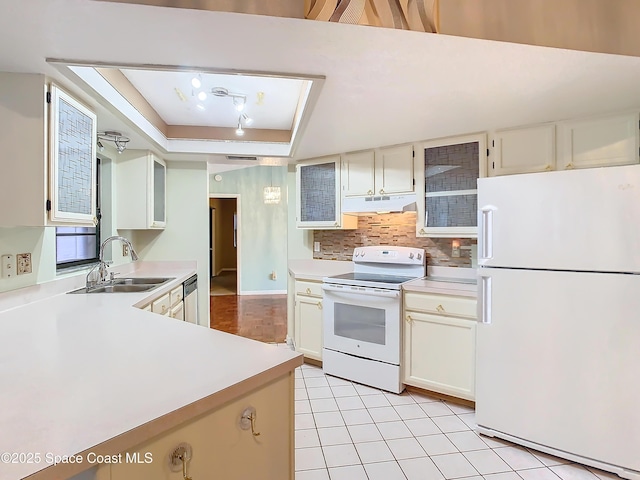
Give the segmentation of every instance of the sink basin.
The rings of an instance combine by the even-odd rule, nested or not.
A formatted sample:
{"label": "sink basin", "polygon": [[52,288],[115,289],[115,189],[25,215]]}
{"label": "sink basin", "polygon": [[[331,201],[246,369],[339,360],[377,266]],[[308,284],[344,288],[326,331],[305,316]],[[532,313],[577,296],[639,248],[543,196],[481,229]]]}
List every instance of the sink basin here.
{"label": "sink basin", "polygon": [[112,282],[109,283],[112,285],[159,285],[175,279],[174,278],[158,277],[136,277],[134,278],[117,278]]}

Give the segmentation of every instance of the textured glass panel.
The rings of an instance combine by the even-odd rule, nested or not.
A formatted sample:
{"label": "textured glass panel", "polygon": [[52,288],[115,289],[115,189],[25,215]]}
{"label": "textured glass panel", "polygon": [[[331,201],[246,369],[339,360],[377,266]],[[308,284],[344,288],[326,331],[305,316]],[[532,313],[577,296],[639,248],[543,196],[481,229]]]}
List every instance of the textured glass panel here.
{"label": "textured glass panel", "polygon": [[92,167],[95,160],[92,154],[92,143],[94,139],[92,133],[92,119],[62,99],[60,99],[58,106],[59,111],[58,154],[58,210],[64,212],[83,214],[91,214],[92,210],[91,192],[92,188]]}
{"label": "textured glass panel", "polygon": [[425,175],[426,193],[435,192],[465,190],[477,190],[477,179],[479,175],[479,145],[477,141],[469,143],[436,147],[425,149]]}
{"label": "textured glass panel", "polygon": [[154,213],[153,220],[159,222],[165,222],[165,167],[157,162],[154,161],[153,165],[154,167]]}
{"label": "textured glass panel", "polygon": [[348,304],[334,303],[334,335],[374,344],[385,345],[386,326],[385,321],[385,310],[383,309],[350,305]]}
{"label": "textured glass panel", "polygon": [[300,187],[301,195],[301,220],[305,222],[322,221],[336,221],[336,186],[335,163],[322,164],[305,166],[300,169],[301,179],[301,183]]}
{"label": "textured glass panel", "polygon": [[477,195],[472,194],[470,195],[458,195],[429,197],[425,198],[427,211],[427,227],[450,227],[477,226]]}
{"label": "textured glass panel", "polygon": [[56,239],[56,257],[57,263],[76,261],[91,259],[96,257],[96,237],[91,235],[83,235],[79,236],[58,236]]}

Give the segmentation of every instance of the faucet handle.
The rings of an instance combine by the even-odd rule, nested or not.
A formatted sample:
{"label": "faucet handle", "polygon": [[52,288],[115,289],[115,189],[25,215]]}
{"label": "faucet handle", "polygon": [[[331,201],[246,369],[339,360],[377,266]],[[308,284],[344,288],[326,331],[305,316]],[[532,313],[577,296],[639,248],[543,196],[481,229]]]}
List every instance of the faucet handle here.
{"label": "faucet handle", "polygon": [[111,282],[113,282],[116,275],[120,275],[120,272],[115,272],[111,271],[109,277]]}

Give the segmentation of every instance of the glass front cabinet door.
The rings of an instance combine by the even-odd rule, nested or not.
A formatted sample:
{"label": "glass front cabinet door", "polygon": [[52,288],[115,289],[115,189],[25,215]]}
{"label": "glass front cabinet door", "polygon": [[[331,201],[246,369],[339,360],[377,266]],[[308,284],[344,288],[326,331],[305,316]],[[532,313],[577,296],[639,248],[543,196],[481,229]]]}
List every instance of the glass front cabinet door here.
{"label": "glass front cabinet door", "polygon": [[93,112],[53,84],[50,99],[50,157],[49,220],[56,223],[96,225],[97,221],[96,216],[96,200],[97,190],[96,186],[97,164],[96,148],[97,128],[97,117]]}
{"label": "glass front cabinet door", "polygon": [[415,165],[416,177],[416,191],[421,192],[418,196],[418,209],[417,236],[440,237],[460,237],[477,238],[477,179],[486,175],[486,135],[482,134],[436,140],[422,143],[415,156]]}
{"label": "glass front cabinet door", "polygon": [[301,228],[331,229],[350,228],[357,228],[357,216],[341,215],[340,178],[340,155],[300,162],[296,167],[297,202],[296,227]]}

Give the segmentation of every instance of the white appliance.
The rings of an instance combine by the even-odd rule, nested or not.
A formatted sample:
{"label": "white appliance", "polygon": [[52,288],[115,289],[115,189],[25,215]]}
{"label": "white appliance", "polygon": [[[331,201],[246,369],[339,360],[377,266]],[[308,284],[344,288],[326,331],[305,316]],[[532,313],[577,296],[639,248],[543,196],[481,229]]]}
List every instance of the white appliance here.
{"label": "white appliance", "polygon": [[567,459],[613,472],[624,478],[640,479],[640,165],[507,176],[478,180],[479,222],[479,257],[476,401],[476,420],[481,433],[502,438]]}
{"label": "white appliance", "polygon": [[354,273],[323,278],[323,369],[326,373],[397,393],[404,389],[401,379],[400,367],[401,345],[402,284],[425,276],[425,253],[423,249],[406,247],[373,246],[354,248]]}
{"label": "white appliance", "polygon": [[183,294],[184,304],[184,320],[191,323],[197,324],[198,322],[197,290],[197,275],[194,275],[186,280],[183,285],[184,290]]}

